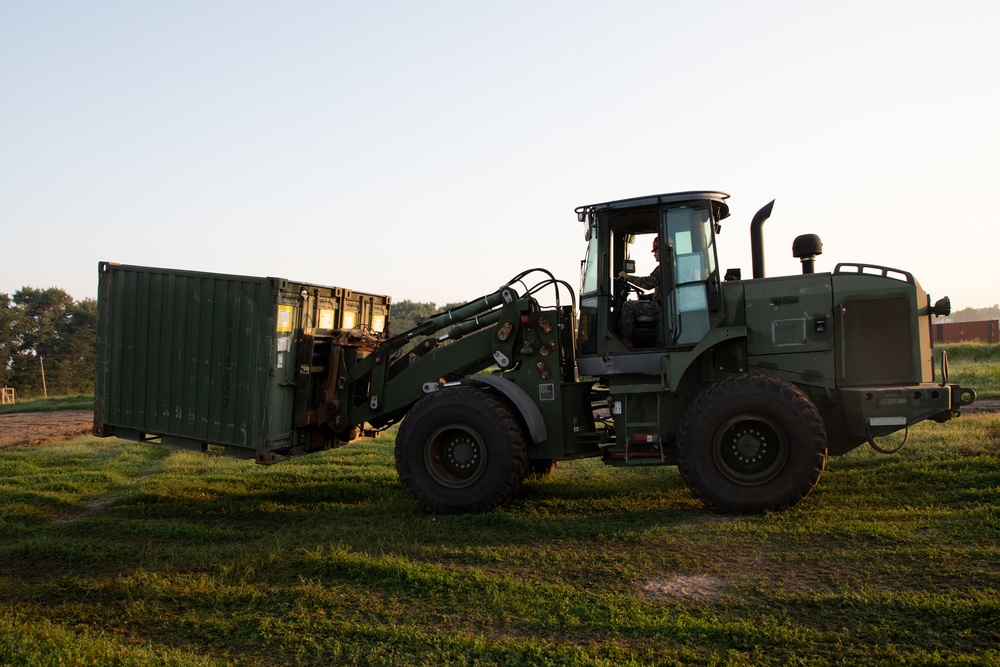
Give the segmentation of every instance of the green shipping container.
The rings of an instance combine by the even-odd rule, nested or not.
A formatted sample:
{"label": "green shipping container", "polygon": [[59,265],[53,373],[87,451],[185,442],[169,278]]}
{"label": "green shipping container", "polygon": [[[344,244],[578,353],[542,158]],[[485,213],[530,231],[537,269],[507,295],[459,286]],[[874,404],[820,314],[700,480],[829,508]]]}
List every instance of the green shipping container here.
{"label": "green shipping container", "polygon": [[210,452],[269,463],[337,444],[329,441],[318,444],[314,426],[295,427],[296,389],[299,378],[299,343],[303,338],[335,334],[343,330],[361,330],[376,337],[388,327],[391,297],[359,293],[343,288],[297,283],[279,278],[262,278],[133,266],[103,262],[99,264],[98,320],[94,434]]}

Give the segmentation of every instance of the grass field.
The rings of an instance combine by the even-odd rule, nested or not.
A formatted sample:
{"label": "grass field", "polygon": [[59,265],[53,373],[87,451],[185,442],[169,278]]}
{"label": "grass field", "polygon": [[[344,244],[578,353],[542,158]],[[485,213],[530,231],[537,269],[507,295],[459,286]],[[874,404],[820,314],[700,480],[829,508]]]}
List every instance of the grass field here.
{"label": "grass field", "polygon": [[[690,496],[675,469],[620,471],[592,461],[561,465],[549,478],[529,481],[513,504],[491,515],[452,517],[423,515],[405,496],[396,479],[390,437],[268,467],[114,440],[88,439],[0,451],[0,665],[393,665],[1000,664],[1000,420],[995,413],[914,427],[910,446],[891,458],[864,449],[832,460],[815,494],[791,511],[763,516],[729,517],[711,514]],[[981,398],[1000,398],[1000,346],[949,345],[950,380],[977,389]],[[2,412],[91,408],[93,397],[79,396],[3,405]]]}
{"label": "grass field", "polygon": [[88,410],[93,409],[94,398],[93,394],[45,398],[34,398],[26,400],[19,400],[15,403],[11,404],[0,405],[0,414],[7,414],[31,412],[40,412],[62,410]]}
{"label": "grass field", "polygon": [[949,381],[975,389],[981,398],[995,399],[1000,398],[1000,345],[989,345],[977,343],[959,343],[939,346],[935,348],[937,356],[936,360],[940,381],[940,368],[941,350],[948,351]]}
{"label": "grass field", "polygon": [[749,517],[711,515],[688,493],[675,469],[616,470],[592,461],[561,465],[546,479],[528,481],[513,504],[490,515],[427,516],[407,500],[396,479],[390,437],[269,467],[109,439],[85,439],[0,452],[0,665],[357,665],[990,664],[1000,664],[1000,422],[995,415],[970,415],[943,425],[919,425],[904,452],[888,458],[864,449],[832,460],[816,492],[790,512]]}

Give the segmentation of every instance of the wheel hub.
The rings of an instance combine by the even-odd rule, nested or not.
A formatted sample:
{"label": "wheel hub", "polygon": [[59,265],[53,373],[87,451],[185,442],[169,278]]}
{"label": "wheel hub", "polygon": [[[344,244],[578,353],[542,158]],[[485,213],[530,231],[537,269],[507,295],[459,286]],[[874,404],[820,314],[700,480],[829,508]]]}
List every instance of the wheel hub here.
{"label": "wheel hub", "polygon": [[768,447],[766,441],[763,440],[759,430],[751,429],[747,429],[747,431],[741,434],[734,434],[732,450],[733,455],[741,462],[753,464],[758,462],[762,457],[766,455]]}
{"label": "wheel hub", "polygon": [[784,465],[788,455],[787,441],[783,430],[769,417],[757,414],[741,414],[730,419],[718,430],[713,449],[713,457],[718,468],[726,477],[735,482],[746,485],[764,484],[778,474]]}
{"label": "wheel hub", "polygon": [[452,488],[462,488],[470,486],[480,478],[486,467],[486,447],[481,435],[473,428],[464,424],[453,423],[441,426],[432,433],[425,443],[424,460],[426,468],[433,479],[444,486]]}
{"label": "wheel hub", "polygon": [[445,458],[449,466],[457,470],[467,470],[475,466],[479,458],[479,450],[474,441],[467,437],[459,437],[446,447]]}

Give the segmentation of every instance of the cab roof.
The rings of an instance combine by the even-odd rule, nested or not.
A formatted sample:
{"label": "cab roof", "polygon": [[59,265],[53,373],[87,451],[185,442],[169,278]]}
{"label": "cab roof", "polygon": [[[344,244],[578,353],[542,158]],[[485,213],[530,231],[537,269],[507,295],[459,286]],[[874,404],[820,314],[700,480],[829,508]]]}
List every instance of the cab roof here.
{"label": "cab roof", "polygon": [[722,202],[728,214],[728,206],[724,205],[724,200],[728,199],[730,194],[718,191],[686,191],[675,193],[669,193],[624,199],[577,207],[575,211],[581,221],[587,213],[594,213],[605,210],[617,210],[634,208],[696,200],[712,200]]}

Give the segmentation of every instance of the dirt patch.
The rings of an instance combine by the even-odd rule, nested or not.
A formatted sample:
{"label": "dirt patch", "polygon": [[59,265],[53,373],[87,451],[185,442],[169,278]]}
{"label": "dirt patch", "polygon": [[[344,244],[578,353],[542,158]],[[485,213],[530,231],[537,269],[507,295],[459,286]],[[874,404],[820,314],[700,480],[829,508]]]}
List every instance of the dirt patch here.
{"label": "dirt patch", "polygon": [[722,579],[709,575],[697,575],[693,576],[682,576],[669,579],[654,578],[649,580],[643,588],[644,594],[651,598],[658,599],[668,598],[673,599],[687,599],[711,601],[719,598],[725,593],[726,585]]}
{"label": "dirt patch", "polygon": [[0,415],[0,448],[56,442],[91,433],[93,426],[93,410],[65,410],[64,411],[20,413]]}
{"label": "dirt patch", "polygon": [[977,399],[977,401],[969,406],[962,407],[961,410],[962,414],[993,413],[1000,412],[1000,399]]}

